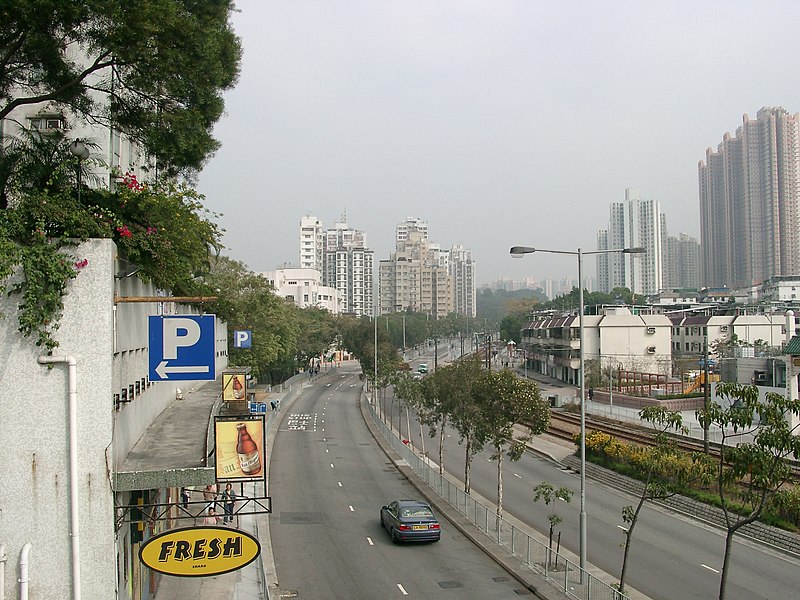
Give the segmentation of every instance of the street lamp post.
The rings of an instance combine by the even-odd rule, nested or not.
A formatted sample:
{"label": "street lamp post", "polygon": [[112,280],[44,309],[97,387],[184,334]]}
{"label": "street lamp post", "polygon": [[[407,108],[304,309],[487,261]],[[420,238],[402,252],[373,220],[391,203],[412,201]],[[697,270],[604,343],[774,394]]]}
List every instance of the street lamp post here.
{"label": "street lamp post", "polygon": [[81,200],[81,190],[82,184],[81,180],[82,170],[82,162],[89,158],[90,152],[87,146],[80,139],[76,139],[70,144],[69,148],[70,152],[78,159],[77,182],[78,194],[78,199],[79,205]]}
{"label": "street lamp post", "polygon": [[554,250],[521,246],[513,246],[510,250],[511,257],[521,257],[526,254],[537,252],[541,252],[553,254],[563,254],[577,256],[578,268],[579,302],[579,327],[580,349],[579,355],[580,401],[580,512],[579,525],[580,529],[579,548],[581,576],[582,583],[586,567],[587,543],[585,499],[586,433],[586,427],[585,400],[586,396],[585,381],[584,321],[584,300],[582,272],[583,255],[594,254],[621,253],[630,254],[640,254],[646,252],[645,248],[640,247],[602,250],[584,252],[579,248],[575,251]]}

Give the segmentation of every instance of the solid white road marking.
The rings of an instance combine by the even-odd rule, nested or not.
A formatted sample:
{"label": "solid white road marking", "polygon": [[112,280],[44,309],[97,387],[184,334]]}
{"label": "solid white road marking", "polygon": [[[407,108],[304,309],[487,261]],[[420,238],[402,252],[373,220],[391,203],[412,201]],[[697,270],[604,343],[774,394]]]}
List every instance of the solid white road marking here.
{"label": "solid white road marking", "polygon": [[403,595],[408,595],[408,592],[404,589],[402,585],[398,583],[397,586]]}
{"label": "solid white road marking", "polygon": [[373,540],[369,537],[365,538],[367,539],[369,545],[374,546],[374,544]]}
{"label": "solid white road marking", "polygon": [[622,530],[627,533],[628,529],[620,525],[618,525],[616,526]]}
{"label": "solid white road marking", "polygon": [[720,571],[709,566],[704,564],[701,564],[701,567],[705,568],[713,572],[718,574]]}

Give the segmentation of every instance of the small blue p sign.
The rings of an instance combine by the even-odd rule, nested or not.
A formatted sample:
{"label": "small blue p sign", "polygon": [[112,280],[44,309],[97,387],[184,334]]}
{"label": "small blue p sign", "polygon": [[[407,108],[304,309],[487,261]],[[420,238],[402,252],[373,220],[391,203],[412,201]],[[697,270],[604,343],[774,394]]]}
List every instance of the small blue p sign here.
{"label": "small blue p sign", "polygon": [[252,343],[252,335],[251,330],[239,330],[233,332],[234,338],[234,348],[250,348]]}

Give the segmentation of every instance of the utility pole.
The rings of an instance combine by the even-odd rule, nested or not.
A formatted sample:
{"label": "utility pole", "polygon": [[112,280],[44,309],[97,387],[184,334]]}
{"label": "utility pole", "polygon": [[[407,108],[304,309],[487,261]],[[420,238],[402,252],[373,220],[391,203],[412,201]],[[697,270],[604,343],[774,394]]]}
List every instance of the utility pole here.
{"label": "utility pole", "polygon": [[[709,403],[709,374],[708,365],[709,361],[708,352],[708,337],[706,332],[706,336],[704,346],[704,377],[703,381],[704,399],[704,410],[708,415]],[[707,423],[704,423],[703,430],[704,453],[709,455],[709,428]]]}

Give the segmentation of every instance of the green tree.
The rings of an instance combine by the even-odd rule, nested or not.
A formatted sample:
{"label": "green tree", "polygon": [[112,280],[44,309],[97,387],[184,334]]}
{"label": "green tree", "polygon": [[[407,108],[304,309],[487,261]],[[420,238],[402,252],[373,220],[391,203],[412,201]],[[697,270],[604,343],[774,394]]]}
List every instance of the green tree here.
{"label": "green tree", "polygon": [[[571,490],[563,487],[556,489],[551,483],[544,481],[535,486],[533,490],[534,494],[533,500],[536,502],[543,499],[547,506],[559,500],[569,504],[573,494]],[[548,564],[551,561],[550,556],[552,555],[554,530],[563,520],[561,516],[557,513],[553,512],[548,515],[549,529]],[[558,546],[560,547],[560,532]],[[556,556],[560,550],[557,547]]]}
{"label": "green tree", "polygon": [[[800,414],[800,400],[787,398],[775,393],[767,393],[764,400],[760,401],[758,386],[724,382],[717,385],[716,391],[718,400],[710,400],[708,408],[695,411],[703,428],[715,425],[721,429],[722,437],[716,472],[716,490],[724,515],[726,530],[725,546],[720,579],[719,600],[724,600],[734,535],[744,526],[757,520],[769,502],[791,477],[792,471],[787,458],[800,459],[800,437],[796,427],[791,424]],[[733,510],[738,503],[739,511]]]}
{"label": "green tree", "polygon": [[472,461],[475,455],[483,449],[488,439],[488,429],[482,421],[482,409],[479,402],[478,389],[487,372],[481,367],[480,359],[471,356],[437,370],[437,373],[444,372],[441,383],[438,387],[439,396],[453,426],[460,436],[459,443],[464,445],[465,455],[464,490],[468,495],[471,488],[470,478]]}
{"label": "green tree", "polygon": [[496,521],[498,536],[500,535],[503,511],[503,491],[502,468],[504,455],[513,462],[519,460],[532,436],[546,431],[549,424],[550,414],[549,404],[542,400],[537,382],[521,379],[508,369],[497,371],[481,371],[482,376],[475,388],[473,399],[479,406],[480,414],[478,422],[481,429],[480,439],[484,439],[494,449],[492,457],[497,462],[497,498]]}
{"label": "green tree", "polygon": [[232,366],[250,366],[254,377],[263,380],[268,373],[294,371],[297,343],[300,333],[300,321],[296,307],[275,295],[272,287],[265,278],[248,270],[244,264],[226,257],[219,257],[213,261],[211,270],[205,277],[205,283],[210,289],[217,290],[218,300],[214,307],[218,316],[226,322],[230,331],[247,329],[252,331],[252,346],[247,349],[230,349],[229,360]]}
{"label": "green tree", "polygon": [[696,481],[708,483],[711,470],[706,455],[699,453],[692,458],[678,450],[674,441],[668,432],[673,431],[685,434],[687,430],[682,423],[682,414],[678,411],[670,411],[662,406],[649,406],[642,409],[639,413],[640,418],[651,425],[655,432],[655,445],[650,448],[634,447],[635,460],[627,460],[627,464],[633,468],[642,484],[636,506],[625,506],[622,510],[623,521],[627,524],[619,584],[619,591],[624,593],[628,558],[634,531],[641,511],[646,501],[662,500],[675,495]]}
{"label": "green tree", "polygon": [[217,0],[213,2],[191,2],[184,0],[144,0],[134,3],[110,0],[63,2],[59,0],[20,0],[0,5],[0,119],[4,119],[17,107],[47,103],[58,110],[125,132],[155,157],[161,170],[170,173],[199,169],[218,146],[211,133],[215,122],[223,115],[223,92],[236,84],[242,51],[229,20],[234,7],[232,0]]}

